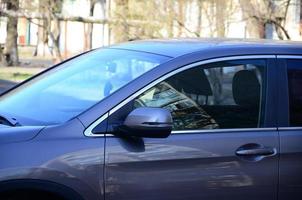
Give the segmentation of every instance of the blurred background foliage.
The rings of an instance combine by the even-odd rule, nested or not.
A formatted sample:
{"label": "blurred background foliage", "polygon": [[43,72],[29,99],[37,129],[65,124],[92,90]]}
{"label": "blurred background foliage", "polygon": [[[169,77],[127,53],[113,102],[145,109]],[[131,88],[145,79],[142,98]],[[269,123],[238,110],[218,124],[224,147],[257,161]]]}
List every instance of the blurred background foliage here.
{"label": "blurred background foliage", "polygon": [[0,79],[6,79],[14,81],[21,81],[55,63],[63,60],[71,56],[90,49],[133,40],[161,38],[197,37],[221,37],[244,38],[263,38],[283,40],[301,40],[301,25],[302,19],[301,0],[0,0]]}

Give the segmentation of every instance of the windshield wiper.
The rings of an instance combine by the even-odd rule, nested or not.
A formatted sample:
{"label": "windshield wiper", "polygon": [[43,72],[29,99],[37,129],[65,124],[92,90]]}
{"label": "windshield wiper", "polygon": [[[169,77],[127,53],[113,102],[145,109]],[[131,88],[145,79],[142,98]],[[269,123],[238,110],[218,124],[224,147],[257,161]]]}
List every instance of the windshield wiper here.
{"label": "windshield wiper", "polygon": [[15,118],[3,115],[4,114],[0,114],[0,124],[11,126],[20,126],[20,124]]}

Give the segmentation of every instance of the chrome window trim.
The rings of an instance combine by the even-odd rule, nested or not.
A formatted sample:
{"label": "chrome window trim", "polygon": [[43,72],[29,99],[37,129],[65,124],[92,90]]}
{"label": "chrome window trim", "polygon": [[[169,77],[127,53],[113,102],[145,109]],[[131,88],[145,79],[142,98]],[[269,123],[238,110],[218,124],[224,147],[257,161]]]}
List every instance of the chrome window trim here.
{"label": "chrome window trim", "polygon": [[92,130],[99,124],[104,121],[104,120],[108,118],[109,114],[108,112],[107,112],[89,126],[87,126],[89,127],[85,129],[84,134],[85,136],[90,137],[97,137],[104,136],[104,134],[93,134]]}
{"label": "chrome window trim", "polygon": [[[277,128],[240,128],[236,129],[217,129],[199,130],[185,130],[173,131],[170,133],[174,135],[187,134],[196,134],[205,133],[203,134],[212,133],[220,133],[237,132],[250,132],[267,131],[277,131]],[[114,135],[109,133],[110,134],[101,134],[99,135],[103,137],[106,135],[106,137],[115,137]]]}
{"label": "chrome window trim", "polygon": [[180,134],[197,133],[217,133],[234,132],[246,132],[263,131],[275,131],[278,129],[276,128],[233,128],[231,129],[211,129],[205,130],[207,129],[201,130],[180,130],[172,131],[172,134]]}
{"label": "chrome window trim", "polygon": [[280,59],[302,59],[302,54],[301,56],[297,55],[277,55],[277,58]]}
{"label": "chrome window trim", "polygon": [[[174,75],[185,70],[202,65],[203,65],[216,62],[232,60],[240,60],[257,59],[261,59],[276,58],[276,55],[250,55],[248,56],[233,56],[217,58],[205,60],[186,65],[170,72],[161,77],[142,88],[137,91],[121,102],[115,106],[108,112],[94,122],[85,130],[84,135],[90,137],[104,137],[104,134],[93,134],[92,131],[96,126],[108,117],[114,113],[122,107],[131,101],[137,96],[141,94],[157,84]],[[212,129],[213,132],[220,132],[219,130],[225,131],[227,130],[228,131],[233,130],[231,131],[240,130],[238,131],[247,130],[252,130],[250,129]],[[208,132],[212,130],[190,130],[191,131],[190,133],[196,132],[200,132],[204,131]],[[251,129],[255,129],[259,130],[263,128],[253,128]],[[179,134],[174,131],[173,132],[172,130],[172,134]]]}
{"label": "chrome window trim", "polygon": [[278,130],[280,131],[284,131],[297,130],[301,130],[302,132],[302,127],[279,127]]}

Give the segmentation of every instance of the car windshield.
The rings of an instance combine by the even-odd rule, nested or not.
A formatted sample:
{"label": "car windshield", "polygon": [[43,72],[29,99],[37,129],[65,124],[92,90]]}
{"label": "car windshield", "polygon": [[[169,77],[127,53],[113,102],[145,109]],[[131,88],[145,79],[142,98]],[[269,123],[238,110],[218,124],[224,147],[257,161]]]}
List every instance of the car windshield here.
{"label": "car windshield", "polygon": [[53,125],[65,122],[83,112],[115,91],[149,70],[169,59],[168,57],[142,52],[108,48],[104,48],[90,52],[75,58],[56,67],[9,92],[0,97],[0,115],[6,115],[15,117],[21,125]]}

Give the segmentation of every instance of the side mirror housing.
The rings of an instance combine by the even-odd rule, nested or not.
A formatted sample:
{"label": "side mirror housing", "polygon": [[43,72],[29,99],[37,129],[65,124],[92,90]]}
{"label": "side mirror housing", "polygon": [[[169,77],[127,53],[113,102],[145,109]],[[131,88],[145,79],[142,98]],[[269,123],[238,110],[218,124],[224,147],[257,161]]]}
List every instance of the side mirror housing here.
{"label": "side mirror housing", "polygon": [[126,118],[122,126],[119,127],[119,131],[124,135],[140,137],[155,138],[164,138],[168,137],[171,133],[172,129],[172,117],[170,111],[166,109],[161,108],[141,107],[132,111]]}

